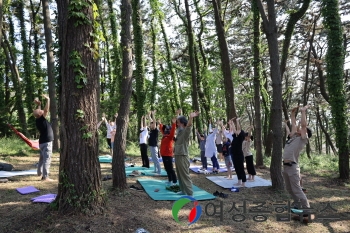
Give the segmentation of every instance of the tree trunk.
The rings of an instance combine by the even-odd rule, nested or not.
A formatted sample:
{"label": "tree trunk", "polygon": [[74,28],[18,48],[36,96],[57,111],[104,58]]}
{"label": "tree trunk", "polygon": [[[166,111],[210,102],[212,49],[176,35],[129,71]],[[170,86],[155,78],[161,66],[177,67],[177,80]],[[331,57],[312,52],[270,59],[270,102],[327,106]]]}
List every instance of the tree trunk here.
{"label": "tree trunk", "polygon": [[7,62],[11,69],[11,75],[13,84],[15,91],[15,103],[21,128],[21,132],[26,135],[29,136],[29,134],[27,128],[27,122],[23,104],[22,97],[23,96],[19,73],[18,69],[16,65],[16,61],[12,52],[10,44],[4,31],[5,30],[2,30],[3,34],[3,41],[1,44],[4,50],[6,57]]}
{"label": "tree trunk", "polygon": [[226,108],[227,120],[233,117],[237,117],[236,108],[235,109],[234,91],[233,80],[231,72],[230,62],[228,48],[226,40],[224,28],[220,10],[221,0],[212,0],[213,5],[216,31],[217,32],[219,47],[220,47],[221,69],[223,74],[225,93],[225,97],[227,105]]}
{"label": "tree trunk", "polygon": [[137,114],[139,125],[140,127],[140,122],[141,118],[146,112],[145,106],[146,94],[145,88],[144,65],[143,51],[144,47],[143,38],[141,15],[140,6],[140,0],[132,0],[132,17],[133,31],[135,58],[135,64],[136,68],[134,73],[136,81],[137,109]]}
{"label": "tree trunk", "polygon": [[272,185],[273,189],[282,190],[284,187],[283,178],[281,174],[282,154],[282,129],[281,125],[282,113],[282,88],[281,75],[279,67],[279,62],[278,39],[277,41],[278,35],[276,23],[276,17],[274,4],[274,0],[267,0],[268,14],[268,20],[265,14],[264,9],[260,0],[258,0],[258,4],[261,15],[263,19],[263,25],[265,33],[267,38],[270,58],[270,68],[272,83],[273,92],[272,94],[271,117],[271,126],[273,137],[273,149],[270,170]]}
{"label": "tree trunk", "polygon": [[127,133],[129,120],[130,104],[132,92],[132,75],[133,73],[132,58],[131,17],[132,13],[131,4],[130,0],[122,0],[121,3],[120,9],[124,16],[121,19],[121,29],[123,32],[121,35],[121,48],[123,48],[122,53],[122,75],[123,79],[121,87],[121,94],[122,98],[120,103],[116,125],[116,131],[115,142],[113,150],[113,162],[112,166],[113,182],[113,187],[123,191],[126,187],[126,181],[125,166],[124,162],[126,145]]}
{"label": "tree trunk", "polygon": [[52,43],[52,34],[51,27],[50,12],[48,0],[42,0],[43,7],[44,27],[45,34],[47,65],[48,84],[49,88],[50,106],[50,117],[51,115],[50,122],[51,122],[54,135],[53,148],[54,151],[58,151],[59,147],[60,147],[59,142],[59,135],[58,116],[57,111],[56,90],[56,86],[54,72],[54,59]]}
{"label": "tree trunk", "polygon": [[349,179],[349,151],[348,136],[348,128],[346,112],[347,108],[346,98],[344,88],[344,69],[345,53],[343,41],[343,28],[339,12],[339,4],[338,0],[324,0],[322,3],[322,12],[324,19],[324,23],[327,30],[327,36],[328,48],[326,58],[327,82],[329,97],[329,102],[331,106],[331,111],[333,118],[333,125],[335,129],[335,136],[336,142],[339,152],[339,171],[340,179]]}
{"label": "tree trunk", "polygon": [[[191,72],[192,88],[192,108],[195,110],[200,110],[198,99],[198,93],[197,78],[196,67],[195,58],[195,54],[194,56],[195,51],[194,46],[195,48],[195,43],[193,34],[193,30],[191,16],[189,7],[188,0],[184,0],[186,13],[187,25],[186,29],[188,38],[188,43],[190,68]],[[197,126],[200,125],[199,120],[199,118],[194,119],[196,120]]]}
{"label": "tree trunk", "polygon": [[[93,7],[90,1],[80,1],[82,8],[75,8],[64,0],[57,0],[58,13],[59,37],[62,50],[60,55],[61,73],[61,102],[60,106],[61,126],[61,146],[58,193],[57,197],[55,201],[58,205],[59,211],[64,214],[71,212],[100,212],[100,208],[104,203],[101,190],[101,171],[100,164],[98,160],[98,141],[97,124],[98,120],[97,115],[99,111],[99,86],[97,54],[92,49],[96,51],[98,42],[97,38],[92,36],[95,29],[94,26]],[[84,15],[84,18],[79,18],[75,15]]]}
{"label": "tree trunk", "polygon": [[261,118],[260,92],[261,82],[260,84],[261,72],[260,49],[261,44],[260,37],[260,19],[259,10],[256,3],[256,0],[253,0],[252,3],[253,21],[254,35],[253,44],[254,66],[254,104],[255,114],[254,118],[255,122],[255,129],[254,127],[255,138],[254,136],[255,143],[254,143],[256,151],[256,166],[261,167],[264,165],[262,151],[262,138],[261,131],[262,133]]}

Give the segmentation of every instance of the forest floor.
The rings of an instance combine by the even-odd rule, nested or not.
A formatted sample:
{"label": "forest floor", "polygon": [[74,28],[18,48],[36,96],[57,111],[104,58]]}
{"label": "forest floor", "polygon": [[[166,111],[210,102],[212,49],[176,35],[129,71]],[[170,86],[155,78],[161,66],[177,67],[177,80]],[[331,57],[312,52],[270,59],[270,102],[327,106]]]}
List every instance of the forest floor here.
{"label": "forest floor", "polygon": [[[172,216],[172,209],[173,201],[154,201],[145,192],[128,189],[122,194],[111,191],[112,180],[102,181],[103,189],[107,191],[107,203],[102,214],[90,216],[82,214],[61,216],[57,211],[50,211],[47,204],[31,203],[30,199],[39,195],[50,193],[57,193],[57,182],[46,182],[40,181],[40,177],[34,176],[17,176],[10,178],[7,183],[0,183],[0,232],[119,232],[132,232],[141,227],[151,233],[176,232],[251,232],[350,232],[350,185],[332,177],[332,174],[324,176],[328,171],[321,171],[319,175],[303,174],[303,184],[307,191],[308,198],[315,212],[315,219],[307,224],[293,220],[282,222],[276,220],[276,211],[274,211],[273,204],[283,200],[286,204],[290,197],[284,192],[277,192],[268,187],[245,188],[236,193],[222,188],[205,178],[205,174],[196,174],[191,172],[191,177],[194,184],[210,193],[217,191],[228,194],[227,198],[218,198],[214,200],[198,201],[202,208],[201,218],[195,223],[189,226],[186,223],[190,208],[181,210],[179,216],[182,224],[176,222]],[[253,214],[244,214],[245,220],[240,222],[232,220],[234,212],[230,210],[235,202],[237,207],[242,205],[245,200],[247,204],[247,211],[253,205],[253,201],[265,202],[271,213],[265,214],[268,220],[261,222],[253,221]],[[6,158],[6,162],[13,164],[17,170],[35,169],[34,165],[38,159],[35,155],[27,157],[12,156]],[[59,154],[53,154],[51,170],[51,178],[58,180]],[[219,205],[221,200],[223,204],[223,220],[217,215],[209,216],[214,210],[209,208],[207,212],[204,211],[206,206]],[[40,193],[22,195],[17,192],[17,188],[31,185],[39,189]],[[270,179],[269,169],[257,169],[257,173],[261,178]],[[111,173],[111,164],[101,164],[102,177]],[[142,187],[137,182],[137,178],[127,178],[128,187],[132,185]],[[335,219],[320,219],[321,214],[326,215]],[[150,179],[165,179],[165,177],[150,177]],[[135,159],[136,164],[140,165],[139,160]],[[227,173],[219,173],[223,175]]]}

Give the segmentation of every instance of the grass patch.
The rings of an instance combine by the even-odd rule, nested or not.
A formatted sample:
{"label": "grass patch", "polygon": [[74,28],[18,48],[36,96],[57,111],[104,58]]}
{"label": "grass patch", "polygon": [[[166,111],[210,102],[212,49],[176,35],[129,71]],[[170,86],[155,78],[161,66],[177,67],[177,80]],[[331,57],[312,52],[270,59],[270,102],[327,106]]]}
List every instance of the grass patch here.
{"label": "grass patch", "polygon": [[0,155],[4,160],[8,159],[5,157],[16,156],[28,156],[34,153],[38,153],[38,152],[32,149],[23,141],[17,137],[15,136],[9,136],[11,137],[6,137],[0,138],[0,146],[1,144],[0,151]]}

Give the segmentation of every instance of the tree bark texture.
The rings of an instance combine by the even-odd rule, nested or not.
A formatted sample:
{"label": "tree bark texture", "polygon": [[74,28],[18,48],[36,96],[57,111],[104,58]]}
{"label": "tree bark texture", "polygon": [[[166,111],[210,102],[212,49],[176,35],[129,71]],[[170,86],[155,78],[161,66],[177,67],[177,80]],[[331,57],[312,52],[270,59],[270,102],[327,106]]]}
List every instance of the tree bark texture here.
{"label": "tree bark texture", "polygon": [[126,179],[124,159],[125,157],[126,143],[130,109],[132,90],[132,77],[133,73],[132,58],[131,17],[132,13],[131,0],[122,0],[121,4],[120,9],[122,13],[121,22],[121,37],[122,59],[122,76],[121,95],[121,99],[116,125],[116,134],[114,143],[113,154],[112,175],[113,173],[113,187],[121,190],[126,189]]}
{"label": "tree bark texture", "polygon": [[220,0],[212,0],[214,12],[215,23],[220,51],[221,64],[221,68],[223,75],[225,91],[225,97],[227,105],[226,113],[227,115],[227,119],[231,119],[233,117],[237,117],[236,108],[235,109],[234,91],[233,80],[231,72],[229,53],[222,20],[221,15],[219,10],[221,5]]}
{"label": "tree bark texture", "polygon": [[[61,45],[60,63],[61,65],[61,100],[60,104],[61,128],[61,146],[58,193],[56,202],[61,213],[73,212],[100,211],[100,207],[103,202],[101,195],[101,171],[98,156],[98,150],[97,115],[99,111],[99,92],[98,63],[94,53],[91,50],[95,42],[91,34],[94,30],[92,24],[94,20],[93,15],[92,6],[88,1],[84,1],[85,5],[80,11],[76,9],[72,10],[68,10],[69,5],[68,1],[62,0],[57,1],[58,10],[59,38]],[[89,23],[73,16],[71,11],[80,12],[86,16],[92,23]],[[85,81],[81,79],[77,79],[77,70],[81,71],[85,76]],[[79,54],[80,60],[74,55]],[[78,21],[82,23],[77,25]]]}

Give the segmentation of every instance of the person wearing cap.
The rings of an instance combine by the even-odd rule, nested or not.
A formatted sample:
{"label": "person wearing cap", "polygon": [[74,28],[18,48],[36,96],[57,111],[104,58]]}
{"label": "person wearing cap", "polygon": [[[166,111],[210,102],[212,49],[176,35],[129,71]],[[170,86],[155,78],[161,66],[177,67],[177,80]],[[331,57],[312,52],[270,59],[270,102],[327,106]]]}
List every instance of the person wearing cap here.
{"label": "person wearing cap", "polygon": [[172,186],[176,185],[177,181],[177,177],[173,166],[173,155],[174,139],[176,127],[176,118],[172,118],[172,124],[171,126],[167,125],[163,125],[160,120],[158,120],[161,133],[163,134],[161,141],[160,149],[160,153],[162,157],[164,168],[166,171],[168,179],[168,186]]}
{"label": "person wearing cap", "polygon": [[291,112],[291,127],[290,139],[286,143],[284,148],[283,157],[283,170],[282,174],[286,185],[286,189],[292,197],[294,201],[294,205],[300,202],[301,208],[310,208],[310,205],[306,196],[301,187],[300,182],[300,175],[299,158],[301,150],[303,149],[308,142],[308,138],[312,136],[311,130],[307,127],[306,116],[306,111],[309,106],[307,105],[301,108],[301,112],[300,129],[296,124],[296,114],[298,107],[293,108]]}
{"label": "person wearing cap", "polygon": [[35,118],[37,128],[40,133],[39,140],[40,156],[37,169],[37,175],[42,177],[41,179],[44,181],[54,181],[49,178],[49,169],[51,164],[52,148],[52,142],[54,138],[52,127],[50,123],[48,122],[46,118],[48,114],[49,110],[50,102],[50,98],[46,95],[42,95],[46,100],[46,104],[43,110],[41,108],[41,103],[37,97],[33,102],[37,105],[37,109],[32,112]]}
{"label": "person wearing cap", "polygon": [[192,126],[193,118],[198,116],[200,113],[197,111],[190,113],[189,120],[184,116],[178,116],[176,121],[177,127],[176,137],[174,147],[175,162],[176,168],[176,172],[178,177],[180,190],[182,190],[177,194],[184,195],[193,196],[193,191],[189,168],[190,167],[189,150],[188,150],[191,131],[192,131]]}

